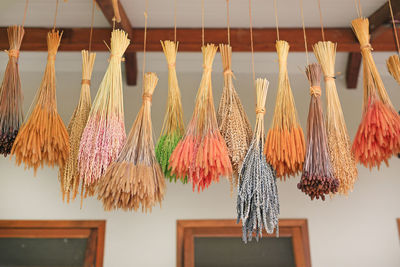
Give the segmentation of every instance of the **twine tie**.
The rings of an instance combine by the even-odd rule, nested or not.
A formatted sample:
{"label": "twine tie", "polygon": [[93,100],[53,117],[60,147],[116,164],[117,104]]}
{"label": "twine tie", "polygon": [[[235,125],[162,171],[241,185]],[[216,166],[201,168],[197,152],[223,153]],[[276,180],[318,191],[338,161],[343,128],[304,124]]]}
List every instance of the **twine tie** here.
{"label": "twine tie", "polygon": [[82,79],[81,83],[82,85],[86,84],[90,86],[91,82],[89,79]]}
{"label": "twine tie", "polygon": [[147,93],[144,93],[142,96],[143,101],[147,101],[151,103],[152,101],[152,95]]}
{"label": "twine tie", "polygon": [[13,57],[18,58],[19,56],[19,50],[15,49],[11,49],[9,50],[5,50],[5,51],[11,59],[12,56]]}
{"label": "twine tie", "polygon": [[310,89],[310,94],[311,96],[315,96],[317,97],[321,96],[321,87],[319,86],[311,86]]}

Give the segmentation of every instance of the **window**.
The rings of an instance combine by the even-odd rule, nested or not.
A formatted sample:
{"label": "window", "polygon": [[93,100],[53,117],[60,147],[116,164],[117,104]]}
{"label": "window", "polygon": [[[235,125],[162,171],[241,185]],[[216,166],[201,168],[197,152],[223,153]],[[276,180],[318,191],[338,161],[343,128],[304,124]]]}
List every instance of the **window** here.
{"label": "window", "polygon": [[233,220],[177,220],[177,267],[229,266],[233,267],[238,266],[250,266],[282,266],[311,267],[307,219],[284,219],[279,222],[280,232],[279,239],[274,236],[265,234],[259,242],[254,241],[245,244],[241,241],[242,233],[242,227]]}
{"label": "window", "polygon": [[48,267],[65,267],[69,266],[80,267],[103,267],[104,240],[105,232],[105,221],[19,221],[0,221],[0,266],[15,267],[43,266]]}

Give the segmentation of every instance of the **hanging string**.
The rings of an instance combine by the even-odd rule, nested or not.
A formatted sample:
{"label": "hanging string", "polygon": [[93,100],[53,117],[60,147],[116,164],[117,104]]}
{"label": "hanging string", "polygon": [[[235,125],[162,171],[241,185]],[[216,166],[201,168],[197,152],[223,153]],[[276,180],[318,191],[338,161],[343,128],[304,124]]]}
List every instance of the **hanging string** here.
{"label": "hanging string", "polygon": [[177,40],[177,0],[174,0],[174,41],[176,44]]}
{"label": "hanging string", "polygon": [[92,4],[91,19],[90,38],[89,36],[89,53],[91,52],[92,42],[93,31],[94,23],[94,18],[95,4],[95,0],[93,0]]}
{"label": "hanging string", "polygon": [[392,5],[391,4],[391,0],[387,1],[389,2],[389,6],[392,20],[394,35],[395,35],[396,44],[399,55],[400,53],[400,49],[398,37],[396,25],[393,13]]}
{"label": "hanging string", "polygon": [[204,0],[201,1],[202,5],[202,45],[203,47],[205,42],[204,41],[205,32],[204,34]]}
{"label": "hanging string", "polygon": [[303,4],[303,0],[300,0],[300,4],[301,16],[303,31],[304,40],[306,56],[307,63],[307,67],[309,64],[309,57],[307,41],[306,31],[305,26],[304,11]]}
{"label": "hanging string", "polygon": [[362,17],[362,9],[360,0],[354,0],[357,13],[358,17]]}
{"label": "hanging string", "polygon": [[148,12],[148,0],[146,0],[145,3],[145,10],[144,14],[145,20],[144,37],[144,41],[143,58],[142,73],[143,81],[144,79],[145,74],[146,58],[146,53],[147,35],[147,30]]}
{"label": "hanging string", "polygon": [[277,39],[279,42],[280,38],[279,32],[278,17],[277,2],[278,1],[274,0],[274,5],[275,19],[276,25]]}
{"label": "hanging string", "polygon": [[59,0],[56,0],[56,8],[54,18],[53,30],[55,30],[56,26],[56,21],[58,10]]}
{"label": "hanging string", "polygon": [[325,34],[324,29],[322,16],[322,12],[320,0],[318,0],[318,4],[319,12],[320,19],[321,31],[322,35],[322,39],[325,43]]}
{"label": "hanging string", "polygon": [[231,43],[230,40],[230,19],[229,4],[229,0],[226,0],[227,8],[227,26],[228,42],[229,47]]}
{"label": "hanging string", "polygon": [[250,27],[250,31],[251,49],[252,66],[253,80],[254,86],[256,85],[255,72],[254,54],[254,50],[253,35],[252,15],[252,13],[251,0],[249,0],[249,18],[250,24],[249,22]]}
{"label": "hanging string", "polygon": [[27,12],[28,6],[28,4],[29,0],[26,0],[25,6],[23,19],[22,26],[23,27],[24,27],[26,19]]}

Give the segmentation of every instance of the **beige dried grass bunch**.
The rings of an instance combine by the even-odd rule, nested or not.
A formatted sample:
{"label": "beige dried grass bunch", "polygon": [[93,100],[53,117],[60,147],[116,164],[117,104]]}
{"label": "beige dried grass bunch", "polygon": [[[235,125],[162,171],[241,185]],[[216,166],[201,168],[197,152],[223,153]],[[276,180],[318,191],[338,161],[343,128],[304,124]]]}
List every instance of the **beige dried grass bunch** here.
{"label": "beige dried grass bunch", "polygon": [[387,66],[389,72],[398,83],[400,84],[400,60],[398,55],[396,54],[391,56],[390,56],[386,62]]}
{"label": "beige dried grass bunch", "polygon": [[326,124],[328,140],[329,152],[335,177],[340,181],[339,186],[338,193],[346,195],[353,190],[353,188],[358,176],[358,172],[354,156],[351,150],[351,144],[346,125],[342,109],[338,95],[335,80],[335,70],[336,44],[328,41],[319,42],[313,46],[314,52],[322,68],[325,77],[326,101],[327,105],[326,110]]}
{"label": "beige dried grass bunch", "polygon": [[276,43],[279,65],[279,77],[278,90],[272,126],[268,133],[264,151],[268,162],[273,166],[277,173],[277,177],[284,179],[287,177],[295,175],[301,171],[305,156],[305,144],[303,131],[300,125],[292,91],[289,80],[287,68],[287,61],[289,50],[289,45],[286,41],[278,40]]}
{"label": "beige dried grass bunch", "polygon": [[6,51],[9,57],[0,90],[0,154],[7,156],[11,151],[12,146],[17,135],[23,120],[23,114],[22,107],[23,97],[22,95],[18,61],[20,48],[24,34],[24,30],[23,26],[11,26],[7,28],[8,38],[10,46],[9,50]]}
{"label": "beige dried grass bunch", "polygon": [[223,66],[224,82],[224,86],[218,109],[217,120],[221,134],[225,141],[228,149],[229,157],[231,161],[235,178],[234,181],[230,181],[232,185],[237,185],[237,181],[238,173],[251,141],[252,137],[252,130],[249,121],[233,83],[234,76],[231,67],[232,47],[229,45],[221,44],[219,45]]}
{"label": "beige dried grass bunch", "polygon": [[88,119],[91,108],[90,82],[96,55],[95,53],[90,53],[86,50],[82,50],[82,74],[81,89],[79,101],[74,111],[67,129],[70,139],[70,153],[66,164],[64,168],[60,168],[59,176],[61,184],[61,189],[63,196],[63,200],[67,199],[68,202],[75,199],[78,192],[80,181],[80,177],[78,165],[78,157],[81,138]]}
{"label": "beige dried grass bunch", "polygon": [[143,212],[151,211],[154,206],[162,201],[165,193],[165,179],[161,168],[155,157],[151,117],[151,102],[152,96],[158,81],[156,73],[146,73],[144,77],[143,92],[143,100],[142,105],[133,125],[126,143],[117,160],[110,165],[105,174],[100,180],[98,184],[98,198],[102,201],[105,210],[121,209],[126,210],[137,210],[141,207]]}
{"label": "beige dried grass bunch", "polygon": [[47,165],[52,166],[56,164],[62,168],[65,164],[69,154],[69,140],[67,131],[64,124],[57,111],[56,90],[55,67],[55,61],[56,55],[60,42],[62,34],[52,29],[47,36],[48,53],[46,69],[40,86],[34,101],[34,107],[26,121],[23,125],[14,143],[11,154],[15,155],[17,164],[24,163],[26,168],[34,168],[35,174],[39,166]]}

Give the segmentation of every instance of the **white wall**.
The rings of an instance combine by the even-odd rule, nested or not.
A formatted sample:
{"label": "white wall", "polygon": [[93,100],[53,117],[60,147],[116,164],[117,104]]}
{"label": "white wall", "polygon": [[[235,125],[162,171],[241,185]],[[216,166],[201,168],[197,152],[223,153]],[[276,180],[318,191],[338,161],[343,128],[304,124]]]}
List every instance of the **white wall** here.
{"label": "white wall", "polygon": [[[39,171],[35,179],[32,171],[25,171],[23,167],[18,167],[8,158],[0,158],[0,219],[107,219],[105,258],[105,267],[150,266],[176,266],[176,219],[198,219],[235,218],[235,199],[230,197],[229,185],[225,180],[213,185],[203,193],[193,193],[190,185],[185,187],[179,183],[168,184],[166,197],[161,208],[155,208],[151,214],[118,211],[104,212],[100,203],[95,199],[85,200],[83,210],[79,206],[79,201],[70,205],[62,203],[56,169],[45,168]],[[349,267],[356,266],[373,267],[380,266],[391,267],[400,266],[399,237],[395,219],[400,217],[400,194],[399,159],[393,158],[390,162],[390,168],[382,166],[380,172],[359,167],[359,179],[353,193],[347,198],[339,196],[325,201],[312,201],[296,188],[298,178],[278,183],[281,206],[281,218],[308,218],[313,267]],[[80,80],[80,61],[75,64],[77,71],[57,71],[57,95],[60,114],[67,123],[78,99]],[[346,90],[342,75],[337,82],[345,116],[351,137],[355,135],[361,114],[362,89]],[[296,70],[298,62],[289,63],[294,69],[291,74],[291,81],[302,125],[305,126],[309,100],[308,87],[304,77]],[[179,76],[183,99],[186,123],[190,118],[197,89],[200,79],[200,73],[185,72]],[[167,89],[167,73],[158,73],[160,81],[153,98],[153,118],[155,138],[159,135],[164,114]],[[236,86],[253,125],[254,122],[254,90],[251,85],[251,74],[237,73]],[[43,66],[36,66],[35,71],[23,71],[21,75],[25,97],[25,110],[27,110],[42,76]],[[126,129],[130,128],[141,102],[139,87],[124,87]],[[270,125],[276,94],[276,73],[266,76],[271,80],[271,84],[267,102],[266,127]],[[106,55],[98,59],[92,83],[92,94],[93,98],[106,66]],[[389,76],[384,77],[390,95],[396,107],[400,108],[400,88]],[[215,66],[214,79],[214,90],[215,102],[218,103],[222,85],[221,72],[219,64]],[[63,69],[64,60],[70,56],[59,57],[56,64],[58,70]],[[150,57],[148,67],[154,69],[164,69],[164,62],[159,66],[152,62]],[[200,53],[193,65],[201,67]],[[268,61],[268,68],[277,69],[276,63]],[[265,70],[259,63],[257,70]],[[6,59],[2,56],[2,65]],[[41,60],[45,60],[44,53]],[[218,55],[216,61],[220,61]]]}

